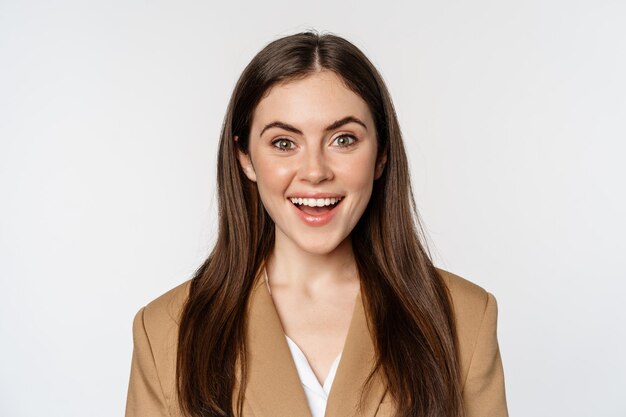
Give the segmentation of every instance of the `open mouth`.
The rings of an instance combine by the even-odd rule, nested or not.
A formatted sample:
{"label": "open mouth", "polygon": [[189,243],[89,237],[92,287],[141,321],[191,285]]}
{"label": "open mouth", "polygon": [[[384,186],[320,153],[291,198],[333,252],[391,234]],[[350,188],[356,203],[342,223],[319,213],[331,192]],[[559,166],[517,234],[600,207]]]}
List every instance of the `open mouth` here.
{"label": "open mouth", "polygon": [[344,197],[341,197],[337,199],[333,198],[319,199],[312,199],[290,198],[291,203],[296,206],[300,210],[311,215],[320,215],[328,212],[332,210],[336,207],[343,201]]}

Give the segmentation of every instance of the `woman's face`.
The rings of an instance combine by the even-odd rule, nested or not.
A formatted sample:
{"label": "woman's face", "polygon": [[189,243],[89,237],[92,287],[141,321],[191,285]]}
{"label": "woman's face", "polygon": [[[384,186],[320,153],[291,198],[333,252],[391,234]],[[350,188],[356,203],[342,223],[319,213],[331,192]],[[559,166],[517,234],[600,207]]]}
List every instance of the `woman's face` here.
{"label": "woman's face", "polygon": [[326,254],[334,250],[349,235],[367,207],[373,188],[373,181],[381,175],[386,157],[377,159],[377,145],[376,128],[368,106],[362,98],[347,88],[334,72],[320,71],[302,79],[274,85],[260,102],[253,113],[248,154],[239,153],[238,158],[248,178],[256,182],[263,205],[276,225],[276,241],[286,239],[305,251],[317,254]]}

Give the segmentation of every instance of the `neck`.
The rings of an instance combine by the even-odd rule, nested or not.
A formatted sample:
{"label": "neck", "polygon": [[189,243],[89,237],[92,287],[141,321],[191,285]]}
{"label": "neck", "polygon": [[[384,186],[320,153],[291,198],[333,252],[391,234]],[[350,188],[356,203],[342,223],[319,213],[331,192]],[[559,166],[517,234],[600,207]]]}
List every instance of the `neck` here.
{"label": "neck", "polygon": [[291,291],[303,292],[311,294],[316,293],[330,286],[343,285],[353,283],[359,279],[350,236],[348,237],[329,253],[321,254],[306,252],[289,240],[282,238],[277,234],[274,248],[268,259],[266,266],[270,286],[273,290],[278,288]]}

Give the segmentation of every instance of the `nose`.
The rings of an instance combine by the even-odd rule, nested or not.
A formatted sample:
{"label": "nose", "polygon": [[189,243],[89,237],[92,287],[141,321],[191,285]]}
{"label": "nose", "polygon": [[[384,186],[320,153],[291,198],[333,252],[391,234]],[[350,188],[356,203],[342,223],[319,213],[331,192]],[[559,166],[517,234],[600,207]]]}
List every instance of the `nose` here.
{"label": "nose", "polygon": [[333,172],[327,158],[324,154],[323,150],[315,149],[304,153],[299,171],[301,179],[308,181],[314,184],[320,183],[325,180],[332,179],[333,175]]}

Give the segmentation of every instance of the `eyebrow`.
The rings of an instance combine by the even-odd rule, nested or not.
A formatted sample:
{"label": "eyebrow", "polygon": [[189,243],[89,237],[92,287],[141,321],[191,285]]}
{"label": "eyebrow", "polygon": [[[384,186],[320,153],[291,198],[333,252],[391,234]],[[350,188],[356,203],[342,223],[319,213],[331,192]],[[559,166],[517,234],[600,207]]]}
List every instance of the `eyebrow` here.
{"label": "eyebrow", "polygon": [[[328,125],[324,130],[326,132],[336,129],[346,124],[351,123],[356,123],[362,125],[367,131],[367,125],[359,119],[353,116],[347,116]],[[277,127],[298,134],[303,135],[302,131],[291,125],[280,121],[275,121],[266,125],[262,130],[260,134],[261,137],[265,131],[271,128]]]}

